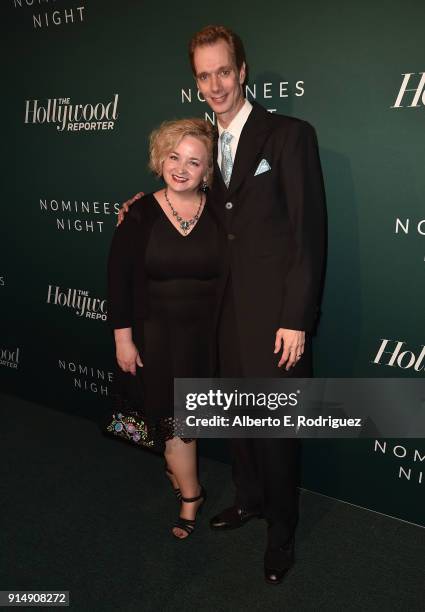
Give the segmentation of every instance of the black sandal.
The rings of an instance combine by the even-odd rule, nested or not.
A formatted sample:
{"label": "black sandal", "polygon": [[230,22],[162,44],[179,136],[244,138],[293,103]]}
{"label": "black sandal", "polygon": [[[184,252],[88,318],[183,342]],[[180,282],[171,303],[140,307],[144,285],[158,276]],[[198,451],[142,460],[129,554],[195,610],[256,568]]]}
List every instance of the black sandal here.
{"label": "black sandal", "polygon": [[[195,525],[196,519],[186,519],[180,516],[179,516],[175,522],[173,526],[174,527],[181,529],[187,533],[187,536],[183,538],[177,536],[172,532],[175,537],[180,540],[185,539],[191,535],[195,529]],[[197,514],[202,511],[202,507],[206,500],[206,492],[201,484],[201,490],[199,495],[195,497],[191,498],[187,498],[181,497],[181,501],[187,503],[192,503],[203,499],[197,510]]]}
{"label": "black sandal", "polygon": [[[174,488],[173,486],[173,490],[178,500],[181,501],[182,497],[181,491],[180,488]],[[169,468],[167,463],[165,463],[164,470],[165,468],[165,472],[169,477],[170,475],[172,476],[174,475],[172,471]],[[171,483],[171,479],[169,479],[170,481]]]}

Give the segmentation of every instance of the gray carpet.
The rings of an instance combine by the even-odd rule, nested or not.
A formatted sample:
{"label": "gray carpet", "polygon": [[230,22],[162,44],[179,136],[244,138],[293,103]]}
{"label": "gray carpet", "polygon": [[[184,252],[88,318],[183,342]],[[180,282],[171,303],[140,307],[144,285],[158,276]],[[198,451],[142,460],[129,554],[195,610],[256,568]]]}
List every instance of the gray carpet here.
{"label": "gray carpet", "polygon": [[233,496],[229,465],[200,458],[201,479],[208,493],[208,499],[194,535],[188,541],[177,541],[170,533],[170,526],[178,511],[177,503],[163,474],[161,458],[102,436],[95,423],[0,394],[1,412],[1,589],[70,590],[71,610],[92,612],[153,610],[178,611],[192,608],[208,611],[247,610],[278,611],[423,611],[425,607],[425,530],[399,521],[307,492],[301,494],[301,514],[296,543],[297,563],[280,586],[269,586],[263,582],[262,567],[265,526],[263,521],[251,522],[238,531],[217,534],[209,531],[207,519],[230,502]]}

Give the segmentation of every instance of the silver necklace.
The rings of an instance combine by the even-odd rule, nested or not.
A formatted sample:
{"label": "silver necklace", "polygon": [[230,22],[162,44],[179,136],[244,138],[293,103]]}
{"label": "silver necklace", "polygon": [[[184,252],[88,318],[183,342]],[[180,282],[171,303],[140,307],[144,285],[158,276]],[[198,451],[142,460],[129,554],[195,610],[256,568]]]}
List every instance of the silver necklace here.
{"label": "silver necklace", "polygon": [[199,214],[201,209],[202,203],[202,192],[201,195],[200,201],[198,209],[196,213],[193,217],[188,220],[183,219],[179,213],[177,212],[168,198],[167,190],[166,188],[164,194],[167,202],[171,209],[172,213],[179,225],[184,234],[186,236],[191,226],[193,226],[199,219]]}

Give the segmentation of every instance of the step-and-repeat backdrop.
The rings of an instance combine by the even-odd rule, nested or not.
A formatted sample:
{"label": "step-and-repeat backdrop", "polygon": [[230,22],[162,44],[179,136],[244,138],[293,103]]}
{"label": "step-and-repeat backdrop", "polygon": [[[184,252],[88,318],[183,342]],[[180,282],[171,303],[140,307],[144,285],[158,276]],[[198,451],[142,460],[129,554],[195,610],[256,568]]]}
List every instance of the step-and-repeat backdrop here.
{"label": "step-and-repeat backdrop", "polygon": [[[422,377],[425,366],[423,311],[425,251],[424,172],[425,79],[423,33],[424,3],[308,1],[287,4],[277,0],[239,4],[221,0],[197,4],[126,0],[7,0],[1,4],[6,64],[2,89],[2,139],[4,148],[0,254],[0,371],[2,391],[95,420],[106,410],[112,379],[113,347],[106,320],[105,262],[120,203],[138,190],[150,191],[158,184],[147,170],[147,136],[163,119],[195,115],[215,119],[197,91],[187,60],[187,43],[192,33],[209,23],[223,23],[240,33],[246,47],[250,70],[246,94],[272,111],[304,118],[317,128],[326,187],[329,225],[329,251],[322,320],[315,344],[316,374],[323,376],[376,377]],[[307,441],[304,446],[303,487],[424,525],[423,504],[425,449],[424,440]],[[218,457],[223,454],[224,443],[210,441],[205,452]],[[20,427],[27,427],[16,414],[18,445]]]}

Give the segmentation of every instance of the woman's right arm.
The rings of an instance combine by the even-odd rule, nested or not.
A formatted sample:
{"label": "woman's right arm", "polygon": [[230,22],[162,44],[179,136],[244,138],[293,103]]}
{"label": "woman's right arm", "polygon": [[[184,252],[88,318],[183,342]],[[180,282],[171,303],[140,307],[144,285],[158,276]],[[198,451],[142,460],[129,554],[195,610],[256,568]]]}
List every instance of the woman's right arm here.
{"label": "woman's right arm", "polygon": [[129,372],[134,375],[136,374],[136,365],[143,368],[143,365],[137,348],[132,339],[132,328],[123,328],[119,329],[115,329],[114,334],[116,350],[116,357],[119,367],[125,372]]}
{"label": "woman's right arm", "polygon": [[117,362],[121,369],[126,372],[136,373],[136,364],[142,367],[142,362],[132,338],[132,332],[134,313],[134,268],[136,264],[136,246],[140,240],[137,214],[126,215],[125,221],[116,229],[113,237],[108,260],[108,321],[114,332]]}

